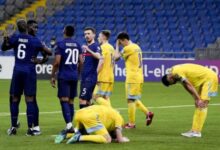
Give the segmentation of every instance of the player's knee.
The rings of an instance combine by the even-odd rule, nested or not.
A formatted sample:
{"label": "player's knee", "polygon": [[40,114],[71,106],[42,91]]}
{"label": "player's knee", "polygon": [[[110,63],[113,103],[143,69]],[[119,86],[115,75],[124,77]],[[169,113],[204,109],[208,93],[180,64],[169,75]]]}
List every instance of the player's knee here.
{"label": "player's knee", "polygon": [[25,96],[25,101],[28,102],[34,102],[34,96]]}
{"label": "player's knee", "polygon": [[69,98],[67,97],[60,97],[60,101],[65,102],[69,102]]}

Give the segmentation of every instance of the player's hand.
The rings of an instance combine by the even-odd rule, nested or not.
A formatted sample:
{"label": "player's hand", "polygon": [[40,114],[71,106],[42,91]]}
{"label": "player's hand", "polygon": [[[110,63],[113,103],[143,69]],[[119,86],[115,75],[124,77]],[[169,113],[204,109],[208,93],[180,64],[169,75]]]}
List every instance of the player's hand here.
{"label": "player's hand", "polygon": [[118,46],[119,48],[120,43],[118,39],[116,42],[116,46]]}
{"label": "player's hand", "polygon": [[130,142],[130,140],[126,137],[122,137],[120,141],[115,140],[117,141],[115,142],[122,143]]}
{"label": "player's hand", "polygon": [[32,57],[31,62],[35,64],[39,64],[40,62],[40,60],[38,58],[34,57]]}
{"label": "player's hand", "polygon": [[53,77],[52,76],[50,83],[51,81],[51,86],[54,88],[56,88],[56,79]]}
{"label": "player's hand", "polygon": [[196,103],[195,104],[197,108],[203,108],[207,107],[207,103],[205,103],[205,101],[200,100],[196,100]]}
{"label": "player's hand", "polygon": [[87,52],[89,49],[87,45],[83,45],[82,48],[84,52]]}

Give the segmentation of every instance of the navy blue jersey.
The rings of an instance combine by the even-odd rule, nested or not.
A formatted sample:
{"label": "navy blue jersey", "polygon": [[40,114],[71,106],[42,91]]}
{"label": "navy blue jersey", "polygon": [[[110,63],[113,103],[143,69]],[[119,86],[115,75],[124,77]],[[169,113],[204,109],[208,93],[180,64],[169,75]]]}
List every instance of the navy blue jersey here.
{"label": "navy blue jersey", "polygon": [[81,47],[78,43],[71,38],[66,38],[59,42],[57,42],[57,45],[55,55],[61,55],[61,61],[59,66],[58,79],[74,80],[78,80],[78,68],[77,68],[79,60],[79,56],[82,52]]}
{"label": "navy blue jersey", "polygon": [[[95,58],[90,54],[92,53],[86,52],[83,53],[84,59],[84,60],[82,72],[82,81],[97,82],[97,68],[99,61],[99,60]],[[101,53],[101,50],[98,44],[96,43],[94,43],[88,46],[90,50],[93,50],[91,51],[95,52]]]}
{"label": "navy blue jersey", "polygon": [[43,48],[43,46],[39,39],[30,35],[26,34],[13,34],[9,39],[9,44],[13,47],[15,56],[15,70],[28,71],[31,69],[35,68],[35,64],[30,60],[35,56],[36,56],[37,51]]}

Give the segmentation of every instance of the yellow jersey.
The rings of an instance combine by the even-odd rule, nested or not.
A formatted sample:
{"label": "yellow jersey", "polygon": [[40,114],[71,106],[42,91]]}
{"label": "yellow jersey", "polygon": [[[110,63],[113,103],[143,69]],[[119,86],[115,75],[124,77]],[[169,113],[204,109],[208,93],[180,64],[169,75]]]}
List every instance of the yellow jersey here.
{"label": "yellow jersey", "polygon": [[130,45],[125,46],[121,52],[122,55],[125,61],[126,75],[126,83],[143,83],[144,80],[143,75],[142,57],[142,52],[140,47],[136,44],[134,43],[128,44]]}
{"label": "yellow jersey", "polygon": [[102,55],[104,59],[103,66],[98,75],[98,82],[110,82],[110,83],[114,82],[114,57],[113,59],[114,53],[114,49],[112,45],[108,43],[105,43],[101,45],[102,53]]}
{"label": "yellow jersey", "polygon": [[171,73],[174,75],[176,75],[182,78],[182,80],[188,80],[194,87],[198,87],[200,86],[208,80],[217,78],[217,74],[215,72],[208,68],[200,65],[187,63],[188,64],[182,64],[173,66],[171,69]]}
{"label": "yellow jersey", "polygon": [[97,120],[101,121],[101,122],[109,132],[114,131],[116,127],[121,128],[123,127],[124,121],[122,117],[119,113],[119,112],[114,109],[111,107],[106,106],[102,105],[95,105],[91,106],[78,110],[77,113],[80,113],[80,116],[84,115],[88,116],[89,115],[93,115],[95,113],[97,116]]}

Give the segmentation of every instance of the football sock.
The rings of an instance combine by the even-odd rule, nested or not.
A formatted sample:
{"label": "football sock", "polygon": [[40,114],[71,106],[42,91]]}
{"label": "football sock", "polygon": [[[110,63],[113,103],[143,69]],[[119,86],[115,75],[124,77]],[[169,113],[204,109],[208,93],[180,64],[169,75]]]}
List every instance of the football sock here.
{"label": "football sock", "polygon": [[107,141],[105,137],[101,135],[84,135],[80,136],[79,142],[80,141],[85,141],[99,143],[107,143]]}
{"label": "football sock", "polygon": [[34,114],[34,118],[33,123],[34,127],[37,126],[39,126],[39,110],[36,98],[36,95],[34,98],[34,107],[35,105]]}
{"label": "football sock", "polygon": [[80,104],[80,109],[90,106],[87,104]]}
{"label": "football sock", "polygon": [[137,108],[138,108],[143,112],[144,112],[146,115],[149,111],[140,100],[136,100],[135,103]]}
{"label": "football sock", "polygon": [[16,127],[17,125],[18,116],[19,110],[19,104],[20,100],[18,101],[13,101],[13,97],[11,95],[10,98],[10,105],[11,119],[11,125],[12,127]]}
{"label": "football sock", "polygon": [[199,109],[201,108],[196,108],[196,109],[194,113],[193,120],[192,131],[201,132],[205,121],[207,116],[207,108]]}
{"label": "football sock", "polygon": [[71,114],[69,106],[69,103],[65,101],[60,101],[61,105],[62,111],[63,116],[66,123],[66,124],[72,122],[71,119],[71,117],[72,119]]}
{"label": "football sock", "polygon": [[72,124],[70,121],[68,124],[67,122],[66,128],[67,130],[71,129],[73,125]]}
{"label": "football sock", "polygon": [[74,104],[69,103],[69,107],[71,116],[71,123],[73,121],[74,113]]}
{"label": "football sock", "polygon": [[96,102],[100,105],[111,106],[111,105],[108,100],[105,99],[101,97],[98,97],[96,100]]}
{"label": "football sock", "polygon": [[32,126],[34,118],[34,112],[35,106],[34,102],[26,102],[27,108],[26,112],[27,116],[28,128],[32,128]]}
{"label": "football sock", "polygon": [[129,123],[134,124],[135,124],[135,120],[136,108],[136,104],[133,102],[129,103],[128,104],[128,113],[129,119]]}

